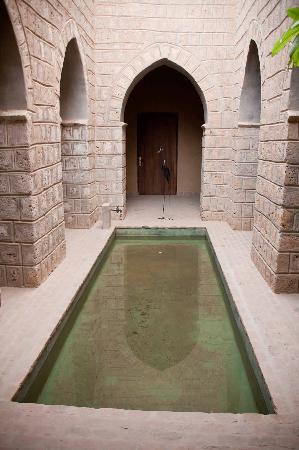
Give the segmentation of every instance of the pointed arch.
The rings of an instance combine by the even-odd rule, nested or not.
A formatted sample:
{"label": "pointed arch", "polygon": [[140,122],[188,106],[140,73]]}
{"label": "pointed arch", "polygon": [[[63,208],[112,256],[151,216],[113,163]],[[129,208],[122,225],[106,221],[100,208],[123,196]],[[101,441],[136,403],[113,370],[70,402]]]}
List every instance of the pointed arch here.
{"label": "pointed arch", "polygon": [[[127,125],[126,130],[126,183],[127,195],[161,193],[160,172],[150,173],[153,167],[159,167],[160,159],[165,157],[169,161],[171,174],[171,183],[168,187],[171,194],[184,195],[188,194],[199,195],[201,190],[202,144],[204,114],[202,102],[198,92],[188,78],[173,66],[163,64],[155,67],[135,83],[133,90],[129,89],[129,97],[125,106],[124,121]],[[155,153],[142,152],[141,147],[145,150],[148,133],[152,134],[153,143],[157,138],[161,143],[162,147],[168,148],[163,156]],[[139,166],[135,163],[139,157],[145,164]],[[156,182],[152,183],[152,175],[156,177]],[[159,133],[155,135],[155,128],[160,129]],[[171,145],[167,144],[168,139],[173,141]],[[149,171],[144,168],[151,167]]]}
{"label": "pointed arch", "polygon": [[57,94],[59,101],[59,109],[62,123],[61,130],[61,146],[63,189],[64,213],[66,228],[90,228],[97,220],[99,212],[96,203],[93,168],[94,168],[93,148],[90,144],[89,137],[88,121],[89,117],[88,98],[88,83],[85,54],[75,22],[71,18],[62,30],[61,43],[57,53],[57,70],[62,75],[58,78],[57,89]]}
{"label": "pointed arch", "polygon": [[204,91],[200,88],[200,82],[205,79],[207,75],[206,71],[197,59],[192,53],[181,47],[171,44],[162,43],[158,44],[154,44],[144,49],[127,65],[122,70],[116,77],[113,84],[112,95],[110,100],[107,104],[106,118],[107,122],[123,122],[125,106],[128,98],[131,92],[139,81],[148,73],[154,69],[164,65],[170,66],[187,77],[193,85],[201,99],[204,108],[205,124],[208,122],[208,103],[213,90],[211,89]]}
{"label": "pointed arch", "polygon": [[[61,79],[63,72],[63,68],[66,61],[65,59],[67,50],[69,49],[73,55],[76,54],[76,61],[72,62],[78,63],[77,68],[79,69],[76,75],[80,75],[80,85],[85,92],[86,108],[87,108],[84,121],[87,120],[89,112],[88,100],[89,96],[89,92],[87,70],[85,54],[80,35],[75,22],[71,19],[69,19],[64,26],[61,33],[60,45],[57,49],[55,61],[56,61],[56,73],[58,74],[57,83],[55,89],[60,103],[61,85]],[[58,106],[58,110],[60,110],[60,104]],[[82,83],[84,79],[84,88]]]}
{"label": "pointed arch", "polygon": [[66,48],[64,61],[61,73],[60,88],[60,115],[63,122],[76,122],[87,121],[88,113],[87,92],[83,66],[76,38],[72,38],[69,42]]}
{"label": "pointed arch", "polygon": [[239,122],[248,123],[253,123],[260,124],[261,108],[261,78],[260,61],[257,44],[254,40],[251,40],[249,46],[246,63],[244,79],[240,99]]}
{"label": "pointed arch", "polygon": [[21,57],[21,50],[25,44],[25,39],[22,27],[18,26],[16,28],[18,32],[16,34],[11,18],[8,7],[13,10],[12,15],[15,22],[18,20],[18,12],[17,7],[13,1],[7,4],[2,0],[0,0],[0,37],[1,41],[0,56],[0,110],[26,110],[28,105],[27,96],[27,92],[24,71],[24,62]]}
{"label": "pointed arch", "polygon": [[170,60],[165,58],[161,58],[161,59],[155,62],[143,70],[133,79],[124,96],[121,111],[121,116],[120,118],[122,122],[124,118],[124,113],[128,98],[135,87],[139,82],[142,79],[148,74],[154,70],[160,67],[165,66],[169,67],[175,70],[183,75],[190,81],[201,100],[204,109],[205,121],[207,120],[207,110],[206,103],[204,95],[202,91],[194,79],[185,69],[174,62]]}

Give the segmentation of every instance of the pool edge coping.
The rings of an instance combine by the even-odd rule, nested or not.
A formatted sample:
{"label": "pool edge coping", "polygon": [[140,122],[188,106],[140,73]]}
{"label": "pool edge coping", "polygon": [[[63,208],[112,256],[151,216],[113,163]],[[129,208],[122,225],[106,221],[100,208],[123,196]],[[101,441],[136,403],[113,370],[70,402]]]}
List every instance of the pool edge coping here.
{"label": "pool edge coping", "polygon": [[[241,337],[248,359],[253,371],[269,412],[267,414],[259,413],[205,413],[209,414],[254,414],[258,416],[273,416],[278,415],[277,406],[273,399],[270,389],[259,363],[254,348],[242,319],[241,313],[236,303],[220,263],[207,227],[205,226],[194,226],[190,227],[186,226],[142,226],[114,225],[103,246],[94,261],[90,269],[82,281],[74,294],[70,300],[60,319],[51,333],[40,352],[16,390],[9,400],[0,400],[21,403],[16,399],[25,396],[40,369],[56,342],[62,329],[68,320],[79,301],[84,290],[97,269],[98,266],[105,257],[111,246],[119,230],[128,230],[126,229],[147,231],[152,230],[163,230],[165,236],[168,230],[187,230],[183,236],[190,236],[190,230],[195,232],[191,237],[205,237],[209,244],[213,257],[230,305],[232,314]],[[200,413],[205,414],[199,410],[198,412],[187,412],[194,414]],[[90,408],[93,409],[113,409],[111,408]],[[60,405],[66,407],[76,407],[69,405]],[[179,234],[172,236],[179,237]],[[189,229],[189,235],[187,234]],[[184,414],[184,412],[179,413]]]}

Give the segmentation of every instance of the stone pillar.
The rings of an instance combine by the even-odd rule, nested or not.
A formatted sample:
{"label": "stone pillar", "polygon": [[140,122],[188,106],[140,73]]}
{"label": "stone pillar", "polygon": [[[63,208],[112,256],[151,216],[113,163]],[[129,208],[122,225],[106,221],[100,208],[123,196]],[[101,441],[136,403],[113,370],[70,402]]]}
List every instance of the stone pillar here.
{"label": "stone pillar", "polygon": [[67,228],[89,228],[98,220],[99,211],[96,194],[96,186],[94,180],[94,157],[92,144],[88,139],[88,128],[86,123],[77,123],[63,122],[61,128],[61,148],[62,160],[64,212],[65,222]]}
{"label": "stone pillar", "polygon": [[271,287],[276,292],[285,292],[294,293],[299,291],[299,150],[299,122],[295,123],[283,123],[265,126],[261,129],[257,184],[252,252],[252,258],[261,273]]}
{"label": "stone pillar", "polygon": [[212,128],[207,128],[204,124],[203,127],[202,164],[202,182],[200,206],[201,212],[201,218],[204,220],[225,220],[226,218],[228,203],[228,198],[230,183],[231,159],[231,153],[232,143],[231,130]]}
{"label": "stone pillar", "polygon": [[259,124],[245,123],[239,123],[234,140],[234,148],[232,154],[232,174],[230,196],[230,205],[228,221],[232,228],[236,230],[251,230],[253,226],[253,214],[255,198],[258,148],[259,140]]}
{"label": "stone pillar", "polygon": [[125,146],[125,134],[126,124],[121,122],[117,125],[97,127],[96,132],[95,176],[95,180],[97,185],[97,192],[99,196],[99,204],[109,203],[111,207],[111,217],[114,219],[124,219],[126,212],[126,169]]}
{"label": "stone pillar", "polygon": [[25,110],[1,114],[0,121],[1,136],[0,161],[1,177],[0,216],[0,276],[2,285],[35,287],[39,285],[54,269],[63,258],[65,254],[64,228],[62,198],[61,171],[58,127],[51,124],[32,124],[30,116]]}

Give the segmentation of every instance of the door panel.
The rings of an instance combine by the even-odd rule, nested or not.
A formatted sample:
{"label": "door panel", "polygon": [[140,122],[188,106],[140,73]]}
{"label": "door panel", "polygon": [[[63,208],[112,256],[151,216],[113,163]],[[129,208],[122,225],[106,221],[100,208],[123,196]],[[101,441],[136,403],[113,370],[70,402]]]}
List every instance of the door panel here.
{"label": "door panel", "polygon": [[138,188],[139,194],[154,194],[158,195],[169,194],[176,194],[177,188],[177,131],[178,123],[177,114],[173,113],[143,113],[138,115]]}

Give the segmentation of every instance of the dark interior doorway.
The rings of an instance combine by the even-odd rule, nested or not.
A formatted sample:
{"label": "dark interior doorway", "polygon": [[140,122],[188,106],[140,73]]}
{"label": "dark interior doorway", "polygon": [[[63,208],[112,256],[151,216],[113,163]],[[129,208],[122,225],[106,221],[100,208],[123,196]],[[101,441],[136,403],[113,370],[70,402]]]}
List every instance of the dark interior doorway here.
{"label": "dark interior doorway", "polygon": [[[163,65],[154,69],[148,73],[135,85],[128,98],[124,113],[124,120],[127,124],[126,133],[126,191],[128,195],[149,194],[163,194],[164,180],[159,178],[162,174],[161,166],[165,160],[170,169],[172,178],[170,185],[166,184],[166,193],[176,194],[180,196],[190,194],[199,196],[201,188],[202,132],[202,126],[204,122],[204,110],[199,94],[189,79],[175,68]],[[144,114],[152,114],[151,123],[145,126],[154,127],[156,131],[150,132],[144,145],[150,150],[140,149],[140,131],[139,118]],[[163,150],[171,153],[171,157],[162,158],[162,152],[157,153],[161,147],[167,147],[166,143],[169,139],[177,143],[176,149],[172,144],[172,150]],[[173,113],[172,122],[162,124],[161,119],[165,113]],[[169,131],[170,126],[174,129],[175,115],[177,119],[177,131]],[[146,166],[139,168],[139,156],[141,156],[141,163],[146,161]],[[153,120],[159,120],[160,124],[153,125]],[[147,151],[146,155],[138,154]],[[152,162],[147,160],[148,155]],[[145,129],[142,133],[145,135]]]}
{"label": "dark interior doorway", "polygon": [[178,121],[177,114],[173,113],[144,113],[138,115],[137,159],[138,171],[138,188],[139,194],[144,195],[150,194],[151,195],[176,194],[177,190],[177,137]]}

